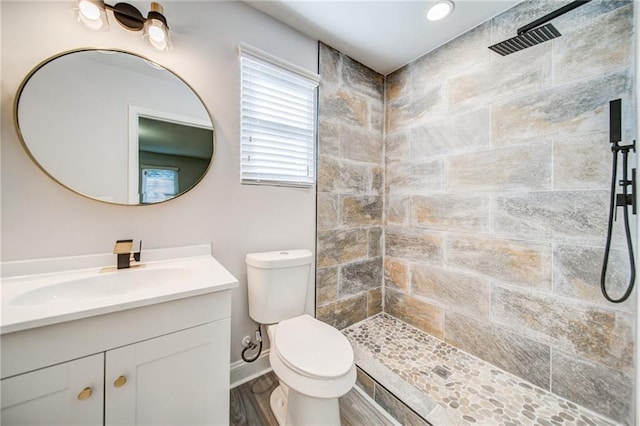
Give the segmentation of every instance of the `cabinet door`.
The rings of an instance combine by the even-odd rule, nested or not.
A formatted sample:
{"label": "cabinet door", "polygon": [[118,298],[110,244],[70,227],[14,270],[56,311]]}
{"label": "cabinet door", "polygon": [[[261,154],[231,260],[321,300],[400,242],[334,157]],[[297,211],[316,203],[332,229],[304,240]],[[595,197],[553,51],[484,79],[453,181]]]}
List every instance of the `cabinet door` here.
{"label": "cabinet door", "polygon": [[106,352],[106,370],[105,425],[127,424],[146,425],[217,425],[228,424],[229,414],[229,384],[230,378],[229,361],[230,323],[229,318],[145,341]]}
{"label": "cabinet door", "polygon": [[103,425],[104,377],[104,353],[87,357],[4,379],[1,382],[1,418],[3,426],[16,425]]}

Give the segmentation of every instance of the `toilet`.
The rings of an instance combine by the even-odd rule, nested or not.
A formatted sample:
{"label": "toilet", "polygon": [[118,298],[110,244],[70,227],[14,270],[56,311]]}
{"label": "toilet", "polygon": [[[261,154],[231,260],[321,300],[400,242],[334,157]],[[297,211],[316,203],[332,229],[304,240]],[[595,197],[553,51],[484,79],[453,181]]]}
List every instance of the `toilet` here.
{"label": "toilet", "polygon": [[269,357],[272,368],[279,380],[279,386],[271,393],[270,404],[272,411],[280,426],[340,425],[338,398],[346,393],[354,386],[356,378],[353,349],[344,335],[336,329],[304,313],[310,274],[314,256],[309,250],[288,250],[248,254],[246,258],[248,287],[249,315],[256,322],[267,325],[267,332],[271,343]]}

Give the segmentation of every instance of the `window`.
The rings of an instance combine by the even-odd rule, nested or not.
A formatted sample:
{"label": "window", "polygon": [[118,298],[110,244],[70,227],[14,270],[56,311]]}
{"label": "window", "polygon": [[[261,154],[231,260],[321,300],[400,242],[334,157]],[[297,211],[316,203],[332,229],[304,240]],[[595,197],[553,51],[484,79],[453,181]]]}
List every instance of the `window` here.
{"label": "window", "polygon": [[317,89],[319,76],[244,44],[240,46],[241,62],[241,182],[247,184],[259,184],[293,186],[312,186],[315,181],[315,161],[317,101]]}
{"label": "window", "polygon": [[141,183],[141,203],[155,203],[167,200],[176,196],[178,192],[178,169],[174,168],[169,168],[149,166],[141,166],[141,172],[142,176]]}

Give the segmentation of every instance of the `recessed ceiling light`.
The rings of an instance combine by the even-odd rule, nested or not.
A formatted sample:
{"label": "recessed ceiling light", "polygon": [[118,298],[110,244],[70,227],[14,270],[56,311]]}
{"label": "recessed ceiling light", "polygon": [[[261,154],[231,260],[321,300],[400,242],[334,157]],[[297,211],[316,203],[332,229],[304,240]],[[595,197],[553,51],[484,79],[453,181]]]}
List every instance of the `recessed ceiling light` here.
{"label": "recessed ceiling light", "polygon": [[441,0],[436,4],[429,9],[427,13],[427,19],[431,21],[435,21],[440,20],[446,17],[451,14],[454,8],[454,3],[448,0]]}

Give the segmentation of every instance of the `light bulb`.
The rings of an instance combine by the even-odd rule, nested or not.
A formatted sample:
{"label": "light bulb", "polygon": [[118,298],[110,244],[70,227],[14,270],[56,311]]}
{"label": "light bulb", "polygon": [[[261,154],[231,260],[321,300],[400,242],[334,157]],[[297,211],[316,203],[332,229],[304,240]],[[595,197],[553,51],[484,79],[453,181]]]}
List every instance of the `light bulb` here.
{"label": "light bulb", "polygon": [[431,21],[435,21],[440,20],[451,14],[454,8],[454,4],[448,0],[444,0],[439,2],[430,8],[427,14],[427,19]]}
{"label": "light bulb", "polygon": [[100,10],[97,5],[87,0],[81,0],[78,6],[80,13],[86,18],[93,21],[100,18]]}
{"label": "light bulb", "polygon": [[144,34],[147,39],[152,46],[157,49],[163,51],[170,50],[171,46],[168,29],[166,25],[162,21],[155,19],[147,19],[144,26]]}
{"label": "light bulb", "polygon": [[102,0],[77,0],[76,7],[77,17],[78,21],[83,23],[87,28],[94,30],[107,30],[109,25],[108,24],[104,3]]}
{"label": "light bulb", "polygon": [[160,27],[156,25],[153,25],[148,28],[148,32],[150,39],[157,43],[162,43],[164,42],[166,38],[165,31]]}
{"label": "light bulb", "polygon": [[171,46],[169,35],[169,30],[166,19],[163,14],[163,8],[159,3],[153,2],[151,4],[151,9],[144,24],[144,35],[152,46],[157,49],[163,51],[170,50]]}

